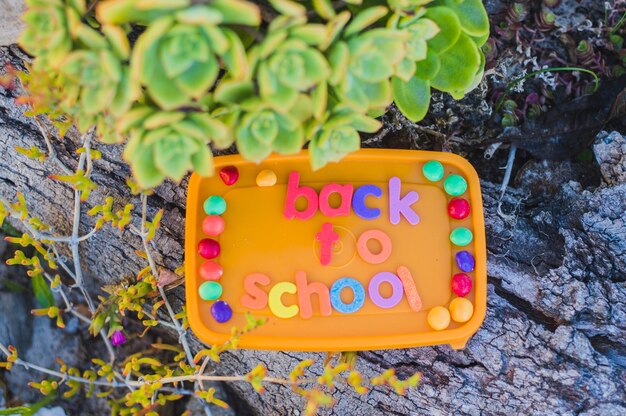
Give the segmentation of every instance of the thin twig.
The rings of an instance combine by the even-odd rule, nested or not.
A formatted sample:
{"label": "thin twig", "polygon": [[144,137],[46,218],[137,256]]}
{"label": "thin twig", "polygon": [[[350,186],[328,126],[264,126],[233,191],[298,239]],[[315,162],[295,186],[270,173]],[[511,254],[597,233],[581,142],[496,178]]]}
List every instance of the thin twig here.
{"label": "thin twig", "polygon": [[[179,336],[179,341],[182,345],[190,365],[194,366],[192,353],[187,340],[185,332],[175,315],[176,315],[162,287],[157,285],[161,297],[166,307],[171,321],[174,325]],[[141,226],[139,234],[142,241],[145,253],[153,275],[156,279],[158,276],[158,270],[155,262],[151,254],[146,235],[147,233],[145,228],[147,212],[147,195],[142,193],[141,197],[142,207]]]}

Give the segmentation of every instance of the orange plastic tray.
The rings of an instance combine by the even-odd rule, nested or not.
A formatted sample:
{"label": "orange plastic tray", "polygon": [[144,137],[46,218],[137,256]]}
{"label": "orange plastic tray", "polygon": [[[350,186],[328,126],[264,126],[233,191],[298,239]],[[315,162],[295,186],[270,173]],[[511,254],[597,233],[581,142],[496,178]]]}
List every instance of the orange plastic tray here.
{"label": "orange plastic tray", "polygon": [[[450,343],[453,348],[462,348],[484,319],[486,307],[486,258],[483,209],[478,176],[472,166],[461,157],[448,153],[417,151],[364,149],[316,172],[311,170],[307,152],[292,156],[272,156],[260,164],[249,163],[237,155],[215,158],[216,174],[210,178],[193,175],[189,183],[186,220],[185,267],[188,318],[192,329],[199,338],[208,344],[223,343],[228,339],[233,326],[244,327],[246,312],[269,319],[267,323],[241,339],[240,348],[308,351],[341,351],[398,348]],[[364,199],[368,208],[381,210],[377,219],[364,219],[351,208],[348,215],[329,217],[318,209],[310,219],[288,219],[285,212],[289,176],[294,172],[299,174],[299,185],[313,188],[318,195],[326,184],[351,184],[354,190],[366,184],[376,185],[383,191],[380,198],[371,195]],[[225,224],[224,232],[213,238],[221,246],[219,256],[210,260],[222,266],[223,274],[216,282],[221,285],[222,293],[218,300],[226,302],[232,310],[232,318],[220,324],[213,317],[211,307],[217,301],[200,299],[199,288],[206,281],[200,274],[201,265],[208,260],[199,255],[198,244],[208,237],[203,231],[202,222],[207,215],[203,208],[204,201],[212,195],[222,197],[228,206],[221,216]],[[312,317],[303,318],[299,294],[274,292],[272,296],[293,314],[295,304],[299,312],[293,317],[281,318],[262,302],[264,294],[269,294],[273,287],[284,282],[296,283],[296,274],[305,275],[308,283],[320,282],[330,290],[339,279],[348,277],[362,284],[365,294],[362,306],[352,313],[342,313],[333,306],[346,305],[359,306],[353,290],[344,288],[338,292],[341,302],[334,298],[330,314],[322,314],[322,303],[327,304],[326,296],[310,295]],[[460,271],[454,256],[461,250],[467,250],[475,258],[475,269],[467,273],[473,284],[471,292],[465,296],[474,306],[472,318],[463,324],[452,321],[445,330],[433,330],[427,320],[428,312],[437,305],[446,308],[456,296],[451,289],[451,277]],[[396,304],[392,307],[379,307],[368,290],[371,279],[380,272],[396,273],[399,265],[408,268],[423,306],[416,312],[409,302],[409,292],[405,287],[400,301],[389,280],[377,285],[378,299],[392,299]],[[401,197],[414,190],[420,197],[410,208],[419,216],[419,222],[413,226],[402,213],[398,224],[390,223],[389,180],[396,176],[401,182]],[[381,254],[382,263],[372,264],[363,259],[357,247],[359,236],[372,229],[381,231],[389,237],[392,249],[390,255]],[[467,189],[460,197],[466,199],[471,207],[470,216],[460,220],[451,218],[446,207],[452,198],[444,189],[444,180],[451,174],[461,175],[467,182]],[[321,264],[321,243],[315,238],[326,222],[331,224],[339,239],[331,245],[330,264]],[[263,285],[256,281],[253,296],[257,310],[244,306],[242,298],[248,294],[244,286],[245,278],[254,273],[269,276],[269,284]],[[426,179],[422,171],[424,164],[432,160],[441,162],[445,173],[443,179],[433,182]],[[450,241],[450,232],[463,226],[473,232],[473,240],[466,247],[457,247]],[[226,166],[235,166],[240,176],[234,185],[226,185],[217,173]],[[263,170],[272,170],[278,181],[272,186],[257,186],[256,177]],[[373,238],[361,252],[379,254],[383,244]],[[330,208],[337,208],[342,198],[336,192],[328,198]],[[295,208],[303,211],[306,207],[304,198],[298,198]]]}

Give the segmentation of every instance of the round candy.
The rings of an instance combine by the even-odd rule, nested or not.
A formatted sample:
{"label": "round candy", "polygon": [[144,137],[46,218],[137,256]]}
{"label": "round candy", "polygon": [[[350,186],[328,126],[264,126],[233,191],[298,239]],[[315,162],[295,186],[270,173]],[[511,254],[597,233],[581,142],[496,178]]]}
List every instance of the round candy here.
{"label": "round candy", "polygon": [[232,309],[227,302],[220,300],[216,301],[211,307],[211,313],[214,319],[219,323],[224,323],[230,320],[233,314]]}
{"label": "round candy", "polygon": [[277,177],[274,171],[268,169],[264,170],[263,170],[257,175],[256,180],[257,185],[261,187],[270,187],[276,184],[277,180]]}
{"label": "round candy", "polygon": [[226,209],[226,203],[223,197],[213,195],[206,199],[203,206],[204,210],[207,215],[220,215],[224,213]]}
{"label": "round candy", "polygon": [[428,323],[432,329],[439,331],[446,329],[449,325],[450,321],[450,312],[444,307],[440,306],[436,306],[429,311],[427,318]]}
{"label": "round candy", "polygon": [[451,284],[451,289],[455,295],[460,296],[458,297],[463,297],[470,293],[472,286],[472,280],[467,274],[463,273],[457,273],[452,277]]}
{"label": "round candy", "polygon": [[201,284],[199,288],[199,294],[200,298],[206,301],[211,301],[219,298],[222,294],[222,287],[220,283],[212,281],[208,281]]}
{"label": "round candy", "polygon": [[455,219],[464,219],[469,215],[470,211],[470,206],[469,202],[465,199],[461,198],[455,198],[457,197],[451,199],[448,205],[448,212],[450,216]]}
{"label": "round candy", "polygon": [[219,170],[219,175],[223,182],[228,186],[230,186],[237,182],[239,176],[239,172],[236,166],[226,166]]}
{"label": "round candy", "polygon": [[225,225],[223,218],[217,215],[210,215],[205,217],[202,223],[202,228],[204,233],[211,236],[216,236],[220,234],[224,231]]}
{"label": "round candy", "polygon": [[198,245],[198,252],[203,258],[210,259],[216,258],[220,253],[220,246],[218,242],[212,239],[206,238],[200,241]]}
{"label": "round candy", "polygon": [[473,236],[472,232],[468,229],[464,227],[460,227],[453,230],[450,235],[450,241],[454,244],[458,246],[465,246],[469,244],[472,240]]}
{"label": "round candy", "polygon": [[444,175],[444,168],[442,164],[438,161],[433,160],[426,163],[423,167],[422,171],[424,175],[429,181],[434,182],[438,181],[442,179]]}
{"label": "round candy", "polygon": [[453,174],[448,176],[444,182],[444,188],[447,193],[452,196],[460,196],[465,192],[467,188],[467,184],[466,180],[462,177],[455,174]]}
{"label": "round candy", "polygon": [[473,304],[468,299],[464,298],[455,298],[449,305],[450,316],[455,322],[462,323],[466,322],[470,320],[473,314]]}
{"label": "round candy", "polygon": [[464,272],[470,272],[474,270],[475,266],[475,261],[473,256],[467,251],[464,250],[457,253],[455,257],[456,257],[456,262],[459,269]]}
{"label": "round candy", "polygon": [[206,261],[201,265],[200,270],[200,275],[203,279],[208,280],[219,280],[223,273],[223,268],[219,264],[212,261]]}

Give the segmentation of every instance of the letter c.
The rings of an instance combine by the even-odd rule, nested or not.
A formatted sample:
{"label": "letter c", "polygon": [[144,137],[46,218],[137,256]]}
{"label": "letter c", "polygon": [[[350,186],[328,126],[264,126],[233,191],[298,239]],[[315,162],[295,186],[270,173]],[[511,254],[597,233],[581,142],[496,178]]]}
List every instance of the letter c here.
{"label": "letter c", "polygon": [[297,305],[285,306],[282,302],[281,298],[284,293],[296,294],[297,288],[295,284],[290,282],[281,282],[273,286],[269,293],[269,307],[272,313],[279,318],[287,319],[295,316],[299,313],[299,309]]}

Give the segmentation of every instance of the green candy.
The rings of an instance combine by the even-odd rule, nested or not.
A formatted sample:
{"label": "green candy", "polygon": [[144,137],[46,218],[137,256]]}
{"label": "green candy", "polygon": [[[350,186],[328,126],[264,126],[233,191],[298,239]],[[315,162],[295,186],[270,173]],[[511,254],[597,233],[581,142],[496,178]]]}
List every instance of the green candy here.
{"label": "green candy", "polygon": [[460,227],[453,230],[450,235],[450,240],[454,245],[462,247],[467,245],[472,242],[473,236],[472,232],[468,229],[464,227]]}
{"label": "green candy", "polygon": [[466,180],[462,177],[455,174],[453,174],[448,176],[444,182],[444,188],[447,194],[454,196],[459,196],[463,194],[467,189],[467,184]]}
{"label": "green candy", "polygon": [[218,299],[222,294],[222,287],[220,283],[213,281],[207,281],[202,284],[199,288],[199,294],[200,298],[206,301],[210,301]]}
{"label": "green candy", "polygon": [[206,199],[203,205],[204,210],[207,215],[220,215],[224,213],[226,209],[226,202],[223,197],[213,195]]}
{"label": "green candy", "polygon": [[434,182],[438,181],[442,179],[444,175],[444,167],[439,161],[433,160],[426,163],[423,167],[422,171],[424,175],[429,181]]}

